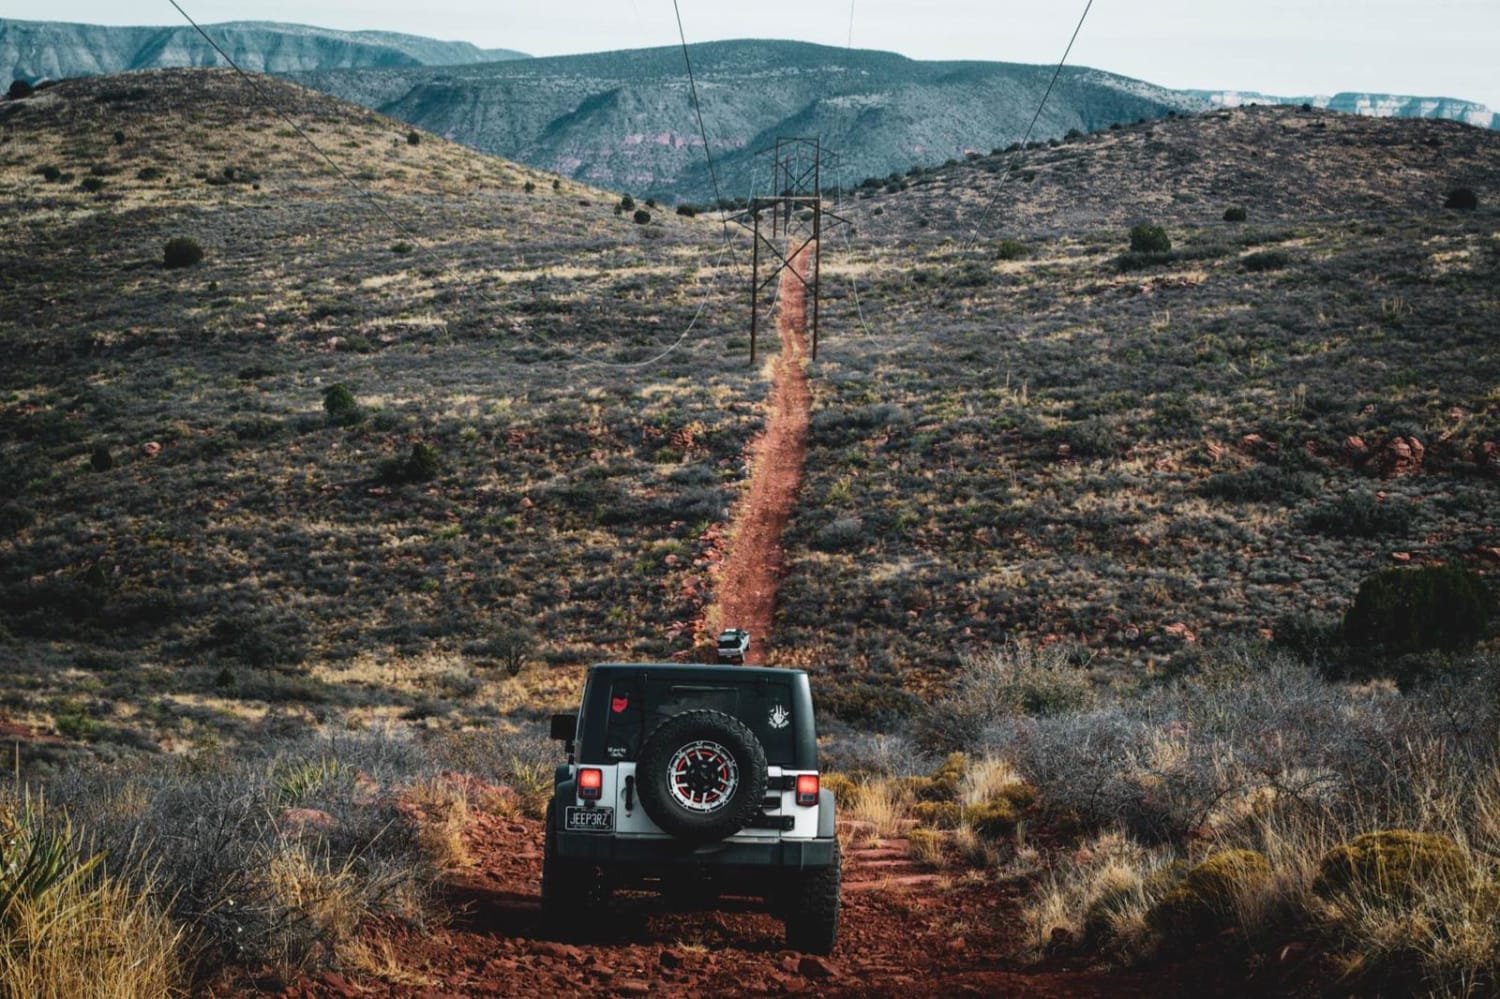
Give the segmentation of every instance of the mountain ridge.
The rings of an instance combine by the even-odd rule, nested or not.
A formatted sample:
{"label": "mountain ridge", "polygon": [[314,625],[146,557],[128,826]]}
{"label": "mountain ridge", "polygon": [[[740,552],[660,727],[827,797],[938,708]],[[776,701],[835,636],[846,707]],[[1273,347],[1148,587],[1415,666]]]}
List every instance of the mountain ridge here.
{"label": "mountain ridge", "polygon": [[[0,20],[0,73],[7,82],[16,78],[27,82],[159,68],[225,66],[222,57],[189,25],[122,27],[61,22]],[[281,73],[337,66],[447,65],[524,58],[525,54],[504,49],[485,50],[467,42],[453,42],[383,31],[346,31],[268,21],[237,21],[203,25],[246,71]]]}
{"label": "mountain ridge", "polygon": [[[275,73],[468,146],[594,185],[679,203],[733,200],[748,195],[767,171],[757,154],[786,135],[817,135],[841,157],[824,180],[825,186],[850,187],[874,177],[898,183],[904,173],[991,152],[1023,140],[1044,94],[1050,95],[1029,139],[1042,143],[1146,120],[1250,104],[1304,105],[1369,116],[1451,119],[1478,127],[1500,128],[1500,117],[1474,101],[1351,92],[1321,97],[1284,97],[1233,90],[1174,90],[1089,67],[1065,67],[1049,92],[1053,66],[964,60],[923,62],[896,53],[762,39],[705,42],[688,46],[698,85],[693,93],[677,45],[529,59],[513,53],[383,32],[339,32],[271,22],[233,22],[212,27],[243,69]],[[100,28],[44,22],[0,22],[0,63],[33,78],[169,65],[217,65],[223,62],[190,28]],[[714,163],[706,157],[694,101],[702,111]]]}

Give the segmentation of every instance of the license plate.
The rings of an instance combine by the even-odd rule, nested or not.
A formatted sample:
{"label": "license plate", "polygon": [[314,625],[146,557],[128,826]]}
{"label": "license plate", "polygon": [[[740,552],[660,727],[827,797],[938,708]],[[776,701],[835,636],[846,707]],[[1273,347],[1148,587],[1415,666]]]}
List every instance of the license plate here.
{"label": "license plate", "polygon": [[596,807],[590,808],[570,806],[565,809],[565,828],[574,831],[587,831],[608,832],[614,829],[614,807]]}

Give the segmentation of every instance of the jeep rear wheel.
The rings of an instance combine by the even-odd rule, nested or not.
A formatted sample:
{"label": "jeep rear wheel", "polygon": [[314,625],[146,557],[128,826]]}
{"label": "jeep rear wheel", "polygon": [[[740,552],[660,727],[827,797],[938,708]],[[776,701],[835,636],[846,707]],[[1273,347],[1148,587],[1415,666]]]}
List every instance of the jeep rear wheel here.
{"label": "jeep rear wheel", "polygon": [[641,805],[652,820],[666,833],[693,842],[707,842],[727,837],[747,826],[760,811],[766,788],[767,766],[763,747],[747,726],[729,714],[705,708],[681,713],[661,723],[646,739],[637,761],[636,776]]}
{"label": "jeep rear wheel", "polygon": [[793,950],[826,955],[832,951],[836,941],[839,918],[841,881],[841,854],[836,840],[833,847],[832,863],[827,868],[817,868],[791,875],[784,891],[786,945]]}

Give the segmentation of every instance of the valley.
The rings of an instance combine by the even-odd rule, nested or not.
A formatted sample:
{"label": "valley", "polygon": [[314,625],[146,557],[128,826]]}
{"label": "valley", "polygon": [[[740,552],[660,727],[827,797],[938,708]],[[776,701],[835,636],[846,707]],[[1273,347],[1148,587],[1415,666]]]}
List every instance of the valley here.
{"label": "valley", "polygon": [[[127,930],[174,989],[328,995],[504,990],[529,976],[602,994],[736,979],[742,994],[923,994],[1016,989],[1039,995],[1278,994],[1493,981],[1500,950],[1482,918],[1497,854],[1493,616],[1460,648],[1362,646],[1345,613],[1382,569],[1454,569],[1489,596],[1500,565],[1500,355],[1496,351],[1500,134],[1449,122],[1363,119],[1292,105],[1186,113],[845,186],[836,210],[853,224],[824,248],[821,353],[806,358],[796,293],[784,283],[772,355],[749,363],[747,238],[716,219],[488,155],[285,81],[216,70],[166,70],[64,82],[0,104],[0,341],[0,711],[20,788],[46,788],[45,808],[15,789],[1,806],[7,836],[99,862],[161,936]],[[534,918],[541,813],[559,755],[546,718],[572,705],[588,662],[707,658],[717,627],[749,625],[763,663],[807,668],[819,703],[820,743],[851,861],[850,932],[826,968],[782,952],[759,918],[732,910],[669,916],[623,897],[620,938],[576,945],[538,938]],[[1420,836],[1423,894],[1343,895],[1334,875],[1361,835]]]}

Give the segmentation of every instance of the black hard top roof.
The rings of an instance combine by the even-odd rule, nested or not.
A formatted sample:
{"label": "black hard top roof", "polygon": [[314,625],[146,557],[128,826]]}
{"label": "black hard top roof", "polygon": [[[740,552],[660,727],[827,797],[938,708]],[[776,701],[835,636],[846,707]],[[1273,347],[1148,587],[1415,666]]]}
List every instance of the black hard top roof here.
{"label": "black hard top roof", "polygon": [[791,668],[717,664],[683,663],[603,663],[592,665],[591,673],[649,673],[655,675],[668,675],[711,674],[716,676],[735,675],[749,678],[785,676],[805,673],[804,670]]}

